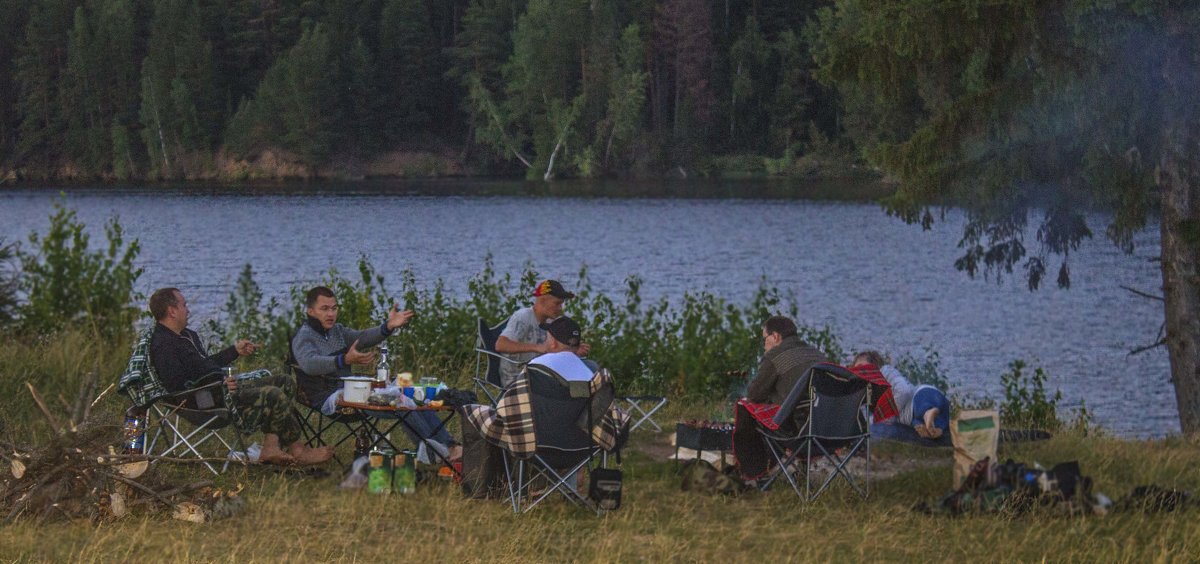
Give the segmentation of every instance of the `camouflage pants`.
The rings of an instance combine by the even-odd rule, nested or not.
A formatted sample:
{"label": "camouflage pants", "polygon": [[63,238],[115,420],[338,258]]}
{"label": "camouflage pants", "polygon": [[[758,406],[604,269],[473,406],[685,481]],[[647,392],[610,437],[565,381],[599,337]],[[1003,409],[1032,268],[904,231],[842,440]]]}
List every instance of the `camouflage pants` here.
{"label": "camouflage pants", "polygon": [[262,377],[239,379],[237,390],[231,394],[232,404],[235,408],[235,424],[242,433],[248,434],[261,430],[264,434],[273,433],[279,436],[281,446],[285,448],[301,436],[299,425],[292,413],[296,387],[294,379],[288,375],[272,375],[268,372],[260,371],[265,373]]}

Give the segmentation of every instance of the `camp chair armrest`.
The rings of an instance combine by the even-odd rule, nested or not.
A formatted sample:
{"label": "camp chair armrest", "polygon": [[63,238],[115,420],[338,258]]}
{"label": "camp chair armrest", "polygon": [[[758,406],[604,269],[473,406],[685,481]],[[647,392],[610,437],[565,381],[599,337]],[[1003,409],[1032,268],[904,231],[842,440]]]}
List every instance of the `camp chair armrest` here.
{"label": "camp chair armrest", "polygon": [[502,354],[498,353],[494,351],[490,351],[486,349],[476,348],[475,352],[483,354],[500,359],[501,361],[522,366],[528,363],[525,363],[516,361]]}
{"label": "camp chair armrest", "polygon": [[218,380],[213,382],[199,386],[191,388],[186,389],[176,393],[173,395],[183,395],[191,393],[216,387],[224,386],[224,380]]}

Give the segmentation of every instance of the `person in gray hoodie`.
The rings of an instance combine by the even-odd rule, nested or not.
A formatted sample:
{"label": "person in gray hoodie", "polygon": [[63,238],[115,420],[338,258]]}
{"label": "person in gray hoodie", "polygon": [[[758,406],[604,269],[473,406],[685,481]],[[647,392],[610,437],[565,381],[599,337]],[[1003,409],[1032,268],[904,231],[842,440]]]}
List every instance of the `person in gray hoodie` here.
{"label": "person in gray hoodie", "polygon": [[[363,330],[354,330],[337,323],[338,307],[336,295],[327,287],[319,286],[313,288],[307,293],[305,302],[307,315],[305,322],[296,332],[291,343],[297,367],[297,384],[306,403],[326,415],[335,413],[342,388],[340,378],[352,375],[352,365],[371,365],[376,359],[375,353],[362,351],[380,343],[413,317],[413,312],[408,310],[400,311],[394,304],[383,324]],[[461,457],[461,449],[433,412],[424,411],[411,414],[408,421],[423,438],[432,440],[447,448],[448,459],[455,460]],[[416,444],[418,437],[411,437]]]}

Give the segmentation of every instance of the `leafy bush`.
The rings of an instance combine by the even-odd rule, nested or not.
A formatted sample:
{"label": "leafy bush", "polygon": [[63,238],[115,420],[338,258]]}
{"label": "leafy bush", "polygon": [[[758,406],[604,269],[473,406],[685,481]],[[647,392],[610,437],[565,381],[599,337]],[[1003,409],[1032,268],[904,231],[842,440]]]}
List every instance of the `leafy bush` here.
{"label": "leafy bush", "polygon": [[14,321],[15,309],[17,304],[18,278],[18,271],[15,267],[16,252],[15,243],[5,243],[4,239],[0,238],[0,328],[6,327]]}
{"label": "leafy bush", "polygon": [[[574,290],[578,297],[566,303],[566,313],[580,321],[595,360],[612,371],[622,392],[663,392],[675,397],[709,398],[723,397],[732,384],[728,372],[750,369],[761,354],[760,323],[774,313],[797,314],[794,302],[786,303],[779,291],[762,282],[750,304],[740,307],[708,292],[686,293],[676,305],[664,298],[647,305],[641,296],[641,278],[629,276],[621,301],[596,292],[585,267],[581,267]],[[318,283],[329,286],[337,295],[341,309],[338,321],[349,327],[362,328],[380,323],[393,301],[417,313],[408,325],[388,340],[398,368],[437,375],[453,385],[467,386],[476,361],[475,346],[478,318],[494,325],[531,301],[528,292],[540,277],[532,264],[527,264],[518,275],[496,273],[490,256],[485,258],[483,269],[468,281],[469,297],[462,299],[449,295],[442,280],[420,288],[412,271],[401,271],[399,300],[389,295],[383,275],[379,275],[367,257],[360,258],[357,275],[350,279],[332,270]],[[264,303],[249,266],[243,272],[221,318],[210,323],[209,330],[225,342],[241,337],[253,338],[267,345],[258,361],[279,365],[287,352],[287,339],[304,319],[303,296],[309,286],[290,288],[292,304]],[[843,352],[831,330],[801,326],[801,337],[838,359]]]}
{"label": "leafy bush", "polygon": [[31,234],[28,241],[37,252],[16,251],[23,269],[18,285],[24,301],[17,308],[21,327],[25,332],[47,334],[68,326],[82,324],[97,335],[111,336],[129,331],[140,309],[132,304],[142,297],[132,289],[143,270],[133,264],[141,248],[136,239],[126,242],[123,228],[116,218],[111,218],[104,228],[108,247],[94,251],[89,248],[90,238],[75,212],[56,202],[49,229],[45,235]]}
{"label": "leafy bush", "polygon": [[1047,394],[1045,384],[1048,376],[1041,367],[1036,368],[1031,376],[1025,372],[1026,362],[1018,359],[1009,363],[1009,371],[1001,374],[1001,382],[1004,388],[1005,398],[1000,407],[1002,418],[1005,424],[1045,429],[1057,429],[1063,426],[1057,415],[1057,406],[1062,397],[1061,391],[1055,390],[1053,394]]}
{"label": "leafy bush", "polygon": [[926,347],[924,359],[910,354],[906,354],[897,360],[895,366],[911,383],[919,385],[924,384],[933,386],[943,391],[948,391],[950,387],[950,382],[947,376],[943,374],[943,370],[939,354],[930,347]]}

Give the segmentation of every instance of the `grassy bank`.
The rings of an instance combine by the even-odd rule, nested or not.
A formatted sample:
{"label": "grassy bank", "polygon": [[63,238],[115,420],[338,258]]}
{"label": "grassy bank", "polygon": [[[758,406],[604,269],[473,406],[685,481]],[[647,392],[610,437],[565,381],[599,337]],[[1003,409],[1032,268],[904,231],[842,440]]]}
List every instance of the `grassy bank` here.
{"label": "grassy bank", "polygon": [[[228,562],[263,561],[349,561],[429,557],[450,561],[783,561],[940,560],[1193,561],[1200,557],[1200,524],[1189,514],[1064,517],[1050,512],[1023,516],[929,517],[910,510],[915,502],[936,500],[951,484],[951,451],[875,443],[872,464],[877,477],[869,501],[860,501],[840,486],[813,504],[800,503],[786,487],[732,499],[685,492],[665,455],[670,451],[667,433],[638,432],[626,453],[624,508],[600,518],[555,500],[524,516],[514,516],[501,501],[467,501],[449,484],[426,485],[412,497],[380,497],[336,488],[343,469],[329,464],[330,476],[319,478],[283,475],[264,467],[235,468],[217,480],[221,486],[245,485],[246,511],[229,519],[198,525],[156,516],[133,515],[114,522],[95,524],[83,521],[37,525],[27,520],[0,527],[0,558],[16,561],[122,561],[134,559]],[[1002,448],[1000,457],[1049,465],[1077,459],[1098,490],[1116,499],[1143,483],[1200,491],[1200,444],[1195,440],[1126,441],[1094,433],[1067,432],[1048,442]],[[0,345],[4,376],[0,403],[7,423],[0,435],[6,441],[27,444],[45,439],[47,431],[24,389],[26,379],[52,398],[74,396],[74,374],[94,369],[113,378],[123,365],[124,347],[100,346],[82,334],[67,333],[54,342],[7,341]],[[707,417],[721,410],[716,402],[675,402],[657,419],[665,424],[683,418]],[[150,470],[180,484],[207,477],[195,466],[160,466]],[[118,423],[124,398],[109,396],[98,405],[97,413]]]}
{"label": "grassy bank", "polygon": [[[989,515],[958,518],[923,516],[910,510],[912,503],[937,497],[950,485],[950,452],[883,445],[876,449],[873,465],[912,468],[874,483],[871,498],[863,503],[840,487],[812,504],[801,503],[785,488],[731,499],[681,491],[671,465],[647,454],[663,435],[640,434],[625,465],[626,488],[623,509],[599,518],[556,501],[514,517],[500,501],[468,501],[447,485],[426,486],[410,497],[382,497],[336,489],[339,475],[315,480],[282,476],[261,468],[235,469],[221,480],[246,484],[247,510],[232,518],[200,526],[158,517],[134,517],[100,525],[78,522],[38,526],[22,523],[0,528],[0,554],[15,561],[107,561],[137,559],[230,562],[259,561],[350,561],[425,557],[448,561],[782,561],[951,560],[1024,561],[1194,561],[1200,557],[1200,527],[1191,514],[1113,514],[1106,517],[1063,517],[1047,513],[1008,518]],[[1180,440],[1141,442],[1069,435],[1044,443],[1003,450],[1002,456],[1046,464],[1075,459],[1096,482],[1096,490],[1116,498],[1138,484],[1153,483],[1196,490],[1199,486],[1200,448]]]}

